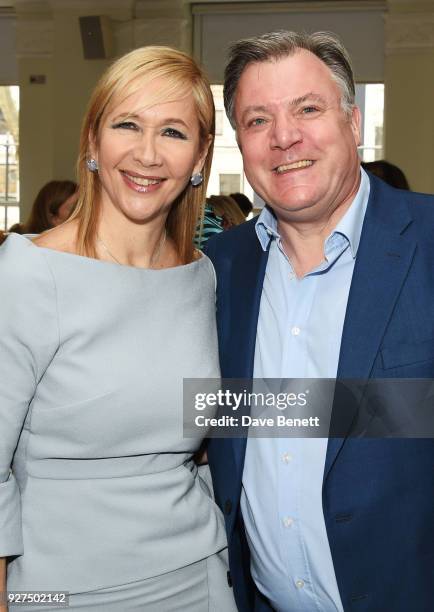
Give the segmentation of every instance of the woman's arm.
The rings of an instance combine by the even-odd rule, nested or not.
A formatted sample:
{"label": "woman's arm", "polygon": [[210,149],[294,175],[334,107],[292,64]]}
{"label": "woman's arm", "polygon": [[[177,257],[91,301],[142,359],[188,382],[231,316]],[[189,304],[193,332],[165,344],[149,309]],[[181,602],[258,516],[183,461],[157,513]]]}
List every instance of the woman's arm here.
{"label": "woman's arm", "polygon": [[51,273],[45,258],[39,250],[22,238],[11,235],[0,247],[0,269],[1,289],[0,312],[0,419],[1,442],[0,463],[0,591],[4,586],[7,557],[23,555],[24,549],[21,521],[21,498],[19,485],[11,465],[27,414],[29,406],[39,381],[52,359],[58,347],[59,337],[57,322],[56,291]]}
{"label": "woman's arm", "polygon": [[6,597],[6,560],[4,557],[0,559],[0,612],[7,612]]}

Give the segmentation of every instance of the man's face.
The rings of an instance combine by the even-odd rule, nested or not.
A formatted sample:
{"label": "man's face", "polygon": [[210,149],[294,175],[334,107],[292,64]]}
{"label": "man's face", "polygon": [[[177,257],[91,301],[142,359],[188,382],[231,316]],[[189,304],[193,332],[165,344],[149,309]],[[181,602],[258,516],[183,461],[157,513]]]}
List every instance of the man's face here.
{"label": "man's face", "polygon": [[235,116],[238,142],[243,156],[245,173],[254,190],[272,207],[280,220],[305,222],[327,220],[333,211],[354,197],[359,181],[359,161],[358,154],[360,113],[356,107],[349,118],[341,108],[341,92],[328,67],[313,54],[305,50],[299,50],[295,54],[276,61],[249,64],[242,74],[236,91],[235,106]]}

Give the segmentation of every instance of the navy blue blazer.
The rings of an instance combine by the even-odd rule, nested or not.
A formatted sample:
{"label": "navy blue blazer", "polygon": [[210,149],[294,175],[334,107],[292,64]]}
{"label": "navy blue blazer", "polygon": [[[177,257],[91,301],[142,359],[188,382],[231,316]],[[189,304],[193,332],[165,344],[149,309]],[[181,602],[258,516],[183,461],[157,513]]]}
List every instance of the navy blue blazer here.
{"label": "navy blue blazer", "polygon": [[[434,441],[430,439],[336,439],[329,439],[323,482],[323,510],[338,586],[345,611],[370,612],[428,612],[434,610]],[[371,189],[346,310],[338,368],[338,378],[434,378],[434,197],[394,189],[370,174]],[[217,314],[222,377],[252,378],[256,333],[261,295],[268,254],[262,250],[255,232],[255,219],[209,240],[206,251],[215,266],[217,277]],[[208,452],[217,501],[225,516],[229,544],[230,574],[239,611],[272,610],[257,591],[250,576],[248,550],[239,507],[246,439],[211,439]]]}

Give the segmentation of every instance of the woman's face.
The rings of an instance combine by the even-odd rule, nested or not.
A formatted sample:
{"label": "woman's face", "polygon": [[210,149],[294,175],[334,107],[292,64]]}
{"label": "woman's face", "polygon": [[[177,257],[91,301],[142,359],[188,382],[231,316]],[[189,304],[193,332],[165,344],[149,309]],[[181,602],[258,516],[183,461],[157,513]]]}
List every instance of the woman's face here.
{"label": "woman's face", "polygon": [[103,213],[107,207],[114,207],[132,222],[145,222],[161,215],[166,216],[173,202],[185,188],[192,174],[202,169],[207,150],[202,150],[199,138],[199,125],[192,93],[169,102],[162,102],[158,92],[164,84],[160,77],[145,85],[107,113],[101,127],[98,142],[95,146],[90,145],[91,155],[97,160],[101,185],[101,200]]}
{"label": "woman's face", "polygon": [[57,226],[64,222],[69,218],[73,211],[77,203],[78,197],[78,191],[70,196],[62,203],[58,209],[56,214],[50,214],[51,222],[53,226]]}

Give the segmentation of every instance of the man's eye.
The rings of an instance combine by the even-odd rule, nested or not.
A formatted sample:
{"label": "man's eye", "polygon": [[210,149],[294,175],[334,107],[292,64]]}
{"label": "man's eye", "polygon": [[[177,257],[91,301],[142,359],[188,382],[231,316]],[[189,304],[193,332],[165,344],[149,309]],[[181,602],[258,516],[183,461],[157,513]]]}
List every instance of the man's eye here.
{"label": "man's eye", "polygon": [[311,106],[306,106],[301,109],[301,113],[304,114],[311,114],[313,113],[318,112],[319,109],[317,107]]}
{"label": "man's eye", "polygon": [[264,118],[258,117],[260,118],[254,118],[250,120],[249,119],[248,126],[258,126],[262,125],[266,123],[266,121]]}
{"label": "man's eye", "polygon": [[186,136],[180,131],[174,128],[165,128],[163,131],[163,135],[166,136],[179,139],[186,140]]}
{"label": "man's eye", "polygon": [[133,122],[129,121],[125,121],[116,124],[112,126],[114,130],[115,129],[121,129],[134,130],[134,131],[138,130],[138,125]]}

